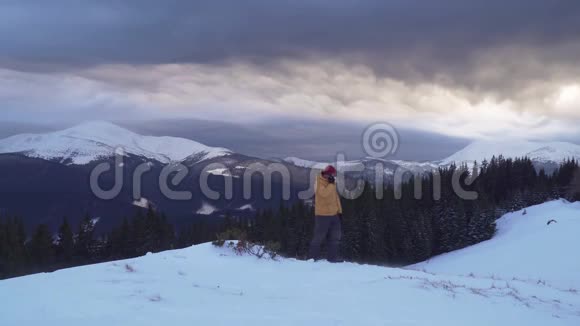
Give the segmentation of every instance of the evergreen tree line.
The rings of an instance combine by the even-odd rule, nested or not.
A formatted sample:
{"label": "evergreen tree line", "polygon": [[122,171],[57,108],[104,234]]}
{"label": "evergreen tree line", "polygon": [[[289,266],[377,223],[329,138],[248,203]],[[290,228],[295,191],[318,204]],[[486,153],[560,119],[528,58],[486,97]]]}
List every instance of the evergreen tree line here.
{"label": "evergreen tree line", "polygon": [[22,219],[11,217],[0,217],[0,279],[34,273],[52,271],[63,268],[141,256],[149,252],[156,252],[188,246],[199,243],[213,240],[220,226],[204,225],[207,223],[196,223],[182,231],[178,238],[172,224],[168,222],[165,215],[150,208],[144,213],[141,209],[130,219],[125,218],[120,225],[107,234],[100,236],[95,235],[96,220],[86,215],[77,228],[73,228],[66,217],[56,232],[51,231],[45,224],[39,224],[31,235],[26,234]]}
{"label": "evergreen tree line", "polygon": [[[537,171],[531,160],[526,158],[516,159],[506,159],[500,156],[469,168],[465,165],[440,168],[437,174],[430,174],[420,177],[419,188],[414,179],[407,180],[398,189],[391,184],[383,188],[383,198],[378,199],[374,188],[366,183],[361,195],[353,200],[343,199],[343,237],[340,250],[346,260],[379,264],[399,265],[416,263],[437,255],[469,246],[491,238],[496,230],[495,221],[504,214],[555,199],[579,200],[580,186],[580,176],[577,162],[573,160],[566,161],[552,174],[548,174],[543,170]],[[291,257],[303,258],[307,253],[314,222],[314,212],[312,207],[299,202],[290,207],[281,207],[277,212],[269,211],[260,212],[252,221],[238,221],[234,227],[243,230],[251,241],[259,243],[279,243],[280,254]],[[466,191],[475,191],[478,195],[476,200],[468,200],[460,197],[453,189],[453,175],[460,175],[459,182]],[[433,194],[437,184],[441,184],[440,198]],[[420,194],[416,200],[416,192]]]}
{"label": "evergreen tree line", "polygon": [[[529,159],[505,159],[499,156],[469,169],[466,165],[440,168],[437,173],[420,176],[419,188],[413,179],[404,182],[399,189],[390,184],[383,187],[383,198],[377,198],[375,189],[369,184],[364,185],[361,195],[354,199],[343,199],[343,240],[341,244],[344,258],[353,261],[395,265],[419,262],[436,255],[465,247],[491,238],[495,231],[495,220],[505,213],[558,198],[579,200],[580,182],[578,162],[571,160],[564,163],[552,174],[537,170]],[[108,234],[95,236],[95,222],[89,215],[74,229],[65,217],[56,233],[43,224],[38,225],[30,235],[26,234],[22,220],[14,217],[0,217],[0,279],[10,277],[86,264],[136,257],[147,253],[180,248],[216,240],[216,235],[227,230],[243,231],[252,242],[274,244],[283,256],[305,258],[312,234],[314,219],[313,206],[298,201],[291,205],[282,204],[277,211],[260,211],[252,218],[237,218],[227,215],[220,222],[199,220],[177,229],[165,215],[150,208],[145,212],[140,210],[131,218],[126,218]],[[475,191],[478,195],[477,200],[466,200],[457,195],[452,187],[454,175],[461,175],[459,182],[466,191]],[[439,198],[433,194],[439,181],[441,185]]]}

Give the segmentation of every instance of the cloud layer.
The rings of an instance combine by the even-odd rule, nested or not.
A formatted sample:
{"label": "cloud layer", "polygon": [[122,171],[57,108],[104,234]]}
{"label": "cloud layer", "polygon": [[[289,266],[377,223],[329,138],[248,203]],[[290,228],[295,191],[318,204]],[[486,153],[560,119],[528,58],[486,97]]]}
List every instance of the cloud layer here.
{"label": "cloud layer", "polygon": [[458,136],[481,137],[506,136],[556,137],[576,134],[575,127],[580,121],[578,105],[580,98],[580,38],[580,4],[575,1],[514,0],[509,2],[493,0],[481,4],[451,0],[426,3],[422,1],[176,1],[3,1],[0,6],[0,102],[2,119],[56,119],[60,113],[68,118],[97,118],[113,113],[124,118],[150,118],[188,116],[238,121],[290,116],[303,118],[381,121]]}
{"label": "cloud layer", "polygon": [[410,84],[391,78],[378,76],[365,66],[350,66],[339,62],[318,60],[313,62],[283,62],[267,69],[256,65],[236,64],[218,66],[194,64],[133,66],[123,65],[107,65],[69,72],[42,74],[0,69],[0,83],[4,117],[18,119],[31,114],[36,117],[48,119],[58,113],[67,117],[98,118],[112,114],[118,118],[131,119],[169,118],[183,116],[239,122],[273,119],[280,117],[321,120],[387,121],[401,127],[433,131],[449,135],[465,137],[526,136],[543,137],[576,132],[574,127],[580,117],[580,112],[576,106],[580,98],[580,84],[566,84],[536,83],[507,97],[501,97],[461,88],[455,88],[427,82]]}

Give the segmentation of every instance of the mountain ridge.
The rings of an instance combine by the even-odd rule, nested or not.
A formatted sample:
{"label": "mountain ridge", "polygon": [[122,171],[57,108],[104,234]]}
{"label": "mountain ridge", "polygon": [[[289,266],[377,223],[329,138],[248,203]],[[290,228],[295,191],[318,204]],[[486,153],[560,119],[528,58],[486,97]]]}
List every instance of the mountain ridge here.
{"label": "mountain ridge", "polygon": [[13,153],[20,153],[26,156],[54,160],[69,164],[84,165],[102,158],[112,157],[118,148],[122,148],[123,152],[152,159],[163,163],[178,162],[194,156],[200,160],[204,160],[227,155],[232,153],[229,149],[218,147],[211,147],[189,139],[165,136],[160,137],[140,135],[109,122],[103,121],[89,121],[64,130],[41,134],[19,134],[0,140],[0,154]]}
{"label": "mountain ridge", "polygon": [[[349,166],[354,166],[358,164],[372,163],[378,161],[391,164],[409,171],[423,171],[453,164],[461,164],[465,163],[472,166],[474,162],[482,162],[485,160],[489,161],[494,157],[502,156],[506,158],[520,158],[525,157],[542,166],[548,165],[552,165],[556,166],[568,159],[576,159],[580,160],[580,145],[568,142],[543,142],[519,140],[517,141],[475,141],[450,156],[441,160],[436,160],[423,162],[404,160],[396,160],[368,158],[343,162],[337,165],[339,170]],[[328,164],[335,164],[331,162],[324,162],[312,161],[293,156],[284,158],[285,162],[301,167],[322,169]],[[386,170],[387,175],[393,172],[389,170]]]}
{"label": "mountain ridge", "polygon": [[[109,122],[96,120],[82,123],[73,127],[53,132],[35,134],[31,133],[14,135],[0,140],[0,154],[14,153],[32,157],[58,161],[67,164],[84,165],[103,158],[112,157],[118,148],[123,148],[124,153],[131,154],[164,163],[182,162],[188,159],[198,161],[202,161],[232,154],[230,149],[219,147],[212,147],[190,139],[167,136],[149,136],[139,134]],[[549,164],[558,164],[569,158],[580,159],[580,145],[567,142],[550,142],[519,140],[500,141],[482,140],[473,142],[451,155],[443,159],[424,162],[405,160],[385,160],[383,161],[411,170],[455,164],[480,162],[502,155],[509,158],[526,157],[538,163]],[[303,168],[322,168],[328,163],[312,161],[296,157],[285,157],[282,161]],[[348,167],[377,160],[372,158],[362,158],[362,159],[343,162],[342,167]]]}
{"label": "mountain ridge", "polygon": [[522,157],[527,157],[533,161],[541,163],[560,163],[570,158],[580,159],[580,145],[567,142],[547,142],[520,140],[510,140],[506,141],[475,141],[459,151],[440,161],[441,165],[448,165],[452,163],[459,163],[489,160],[500,155],[511,158]]}

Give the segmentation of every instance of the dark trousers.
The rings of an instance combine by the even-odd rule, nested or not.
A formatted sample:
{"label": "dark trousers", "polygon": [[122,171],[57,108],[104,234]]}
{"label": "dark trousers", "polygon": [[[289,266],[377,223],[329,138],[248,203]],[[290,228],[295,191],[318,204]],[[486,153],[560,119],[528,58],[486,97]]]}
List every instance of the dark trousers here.
{"label": "dark trousers", "polygon": [[328,235],[328,261],[337,260],[339,255],[338,254],[340,241],[342,236],[341,223],[339,216],[316,216],[315,219],[314,235],[310,245],[309,256],[310,259],[320,259],[320,248],[322,243]]}

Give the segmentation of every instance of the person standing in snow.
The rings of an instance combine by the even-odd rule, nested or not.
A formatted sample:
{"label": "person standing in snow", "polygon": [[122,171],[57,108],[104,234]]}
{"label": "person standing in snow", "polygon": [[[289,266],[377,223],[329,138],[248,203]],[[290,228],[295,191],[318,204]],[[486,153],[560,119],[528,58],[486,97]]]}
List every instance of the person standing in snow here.
{"label": "person standing in snow", "polygon": [[321,245],[327,236],[329,237],[328,244],[328,260],[331,262],[339,262],[343,261],[339,257],[339,246],[342,235],[341,225],[342,215],[342,208],[340,198],[337,191],[335,179],[337,172],[333,166],[329,165],[318,175],[315,186],[315,221],[314,234],[310,246],[309,255],[309,259],[319,259]]}

